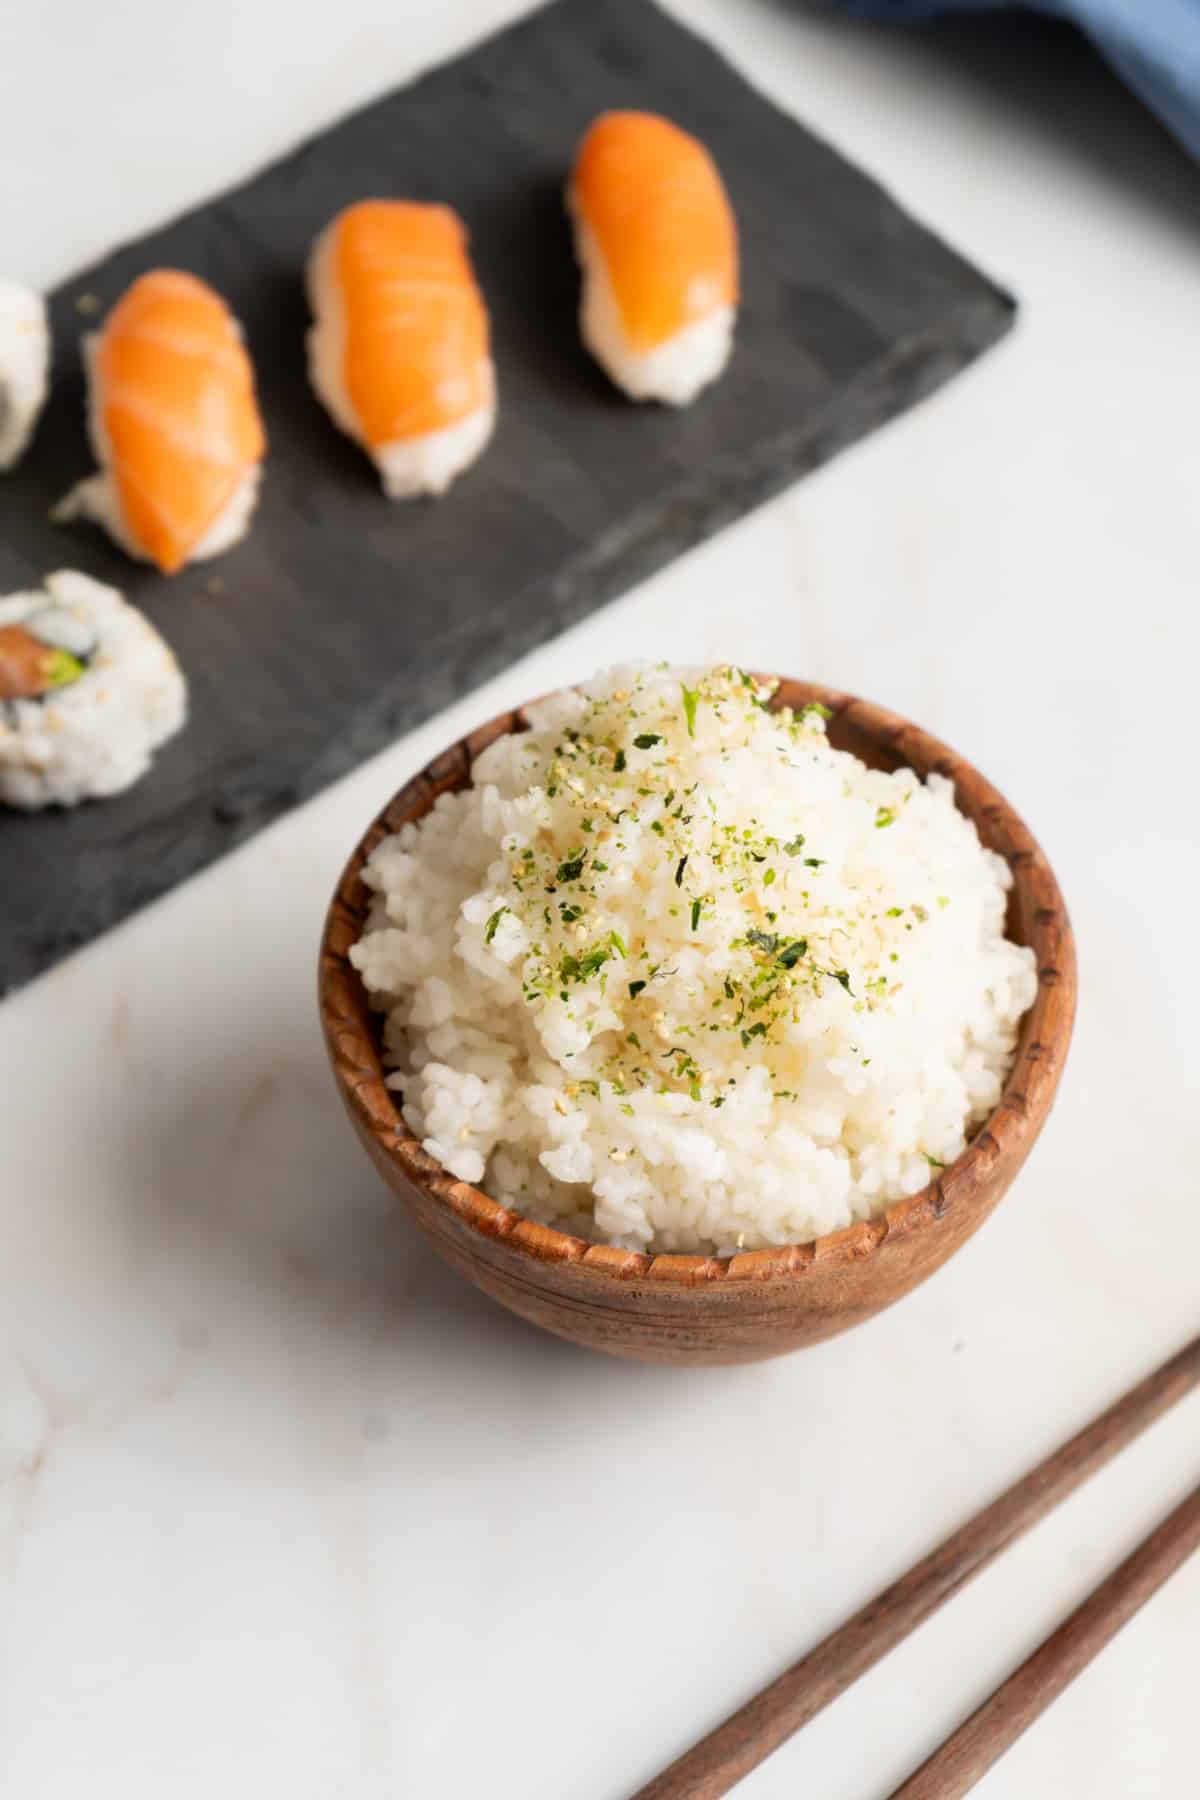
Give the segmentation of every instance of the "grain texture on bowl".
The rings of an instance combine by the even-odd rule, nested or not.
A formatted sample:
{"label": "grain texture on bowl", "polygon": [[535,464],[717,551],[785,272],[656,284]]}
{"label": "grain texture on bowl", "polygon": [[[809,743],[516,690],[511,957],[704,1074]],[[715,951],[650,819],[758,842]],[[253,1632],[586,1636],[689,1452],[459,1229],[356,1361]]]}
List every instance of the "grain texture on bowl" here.
{"label": "grain texture on bowl", "polygon": [[804,1242],[878,1216],[953,1161],[997,1103],[1036,984],[1034,953],[1004,934],[1010,871],[959,810],[946,776],[873,768],[828,741],[823,707],[769,710],[770,691],[739,672],[625,666],[529,709],[529,731],[499,737],[475,761],[472,784],[376,847],[363,875],[375,898],[352,959],[383,1019],[387,1078],[425,1152],[459,1180],[482,1184],[502,1205],[580,1237],[634,1250],[731,1252]]}

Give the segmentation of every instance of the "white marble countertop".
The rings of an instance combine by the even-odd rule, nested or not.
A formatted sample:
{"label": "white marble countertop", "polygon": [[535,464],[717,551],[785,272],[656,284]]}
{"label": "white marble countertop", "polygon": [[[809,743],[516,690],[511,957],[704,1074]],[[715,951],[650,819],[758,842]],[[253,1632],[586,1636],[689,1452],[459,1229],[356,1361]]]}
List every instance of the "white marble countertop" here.
{"label": "white marble countertop", "polygon": [[[0,1008],[5,1097],[0,1174],[0,1791],[12,1800],[505,1796],[505,1800],[616,1800],[1196,1328],[1200,1230],[1196,527],[1200,177],[1091,61],[1044,38],[908,39],[759,0],[675,1],[749,70],[1023,297],[1016,335],[934,401],[479,692]],[[350,842],[399,781],[469,723],[630,650],[680,658],[731,656],[861,691],[921,720],[982,765],[1029,818],[1054,859],[1079,931],[1083,1000],[1066,1087],[1034,1160],[992,1223],[947,1269],[895,1311],[821,1348],[763,1367],[695,1374],[627,1367],[577,1353],[516,1323],[445,1272],[399,1217],[344,1126],[317,1040],[312,974],[321,911]],[[508,0],[344,0],[322,11],[271,0],[212,0],[203,8],[65,0],[0,16],[0,216],[10,272],[46,280],[240,175],[307,131],[520,10]],[[882,1797],[1200,1476],[1200,1400],[1192,1399],[745,1784],[746,1796]],[[1194,1793],[1200,1563],[1172,1583],[977,1790],[989,1800],[1154,1800]]]}

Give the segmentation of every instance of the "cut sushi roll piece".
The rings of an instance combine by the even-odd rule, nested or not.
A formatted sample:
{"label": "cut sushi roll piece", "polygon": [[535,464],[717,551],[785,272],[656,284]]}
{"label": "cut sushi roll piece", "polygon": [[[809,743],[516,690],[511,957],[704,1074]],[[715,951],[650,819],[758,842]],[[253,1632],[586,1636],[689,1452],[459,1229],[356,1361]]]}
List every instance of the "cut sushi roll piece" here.
{"label": "cut sushi roll piece", "polygon": [[612,380],[632,398],[685,406],[724,369],[730,355],[739,293],[735,218],[717,168],[704,146],[668,120],[650,113],[623,111],[604,113],[591,125],[579,148],[567,196],[583,278],[580,326],[584,343]]}
{"label": "cut sushi roll piece", "polygon": [[348,207],[331,222],[315,243],[308,267],[308,293],[315,322],[307,338],[311,385],[339,427],[370,453],[379,470],[385,491],[393,500],[440,493],[483,451],[495,424],[496,400],[487,311],[468,257],[466,232],[456,214],[446,206],[371,199]]}
{"label": "cut sushi roll piece", "polygon": [[38,293],[18,283],[0,280],[0,472],[13,467],[24,452],[43,407],[47,391],[50,361],[50,337],[44,300]]}
{"label": "cut sushi roll piece", "polygon": [[89,380],[89,431],[100,472],[80,483],[56,509],[55,518],[92,517],[129,553],[171,575],[189,562],[217,556],[245,536],[256,501],[266,441],[255,397],[253,369],[237,323],[222,299],[206,283],[187,273],[159,269],[137,279],[109,315],[100,332],[85,341]]}
{"label": "cut sushi roll piece", "polygon": [[153,753],[182,727],[186,716],[186,684],[173,654],[145,617],[116,591],[76,571],[61,571],[47,577],[43,590],[0,597],[0,802],[30,811],[115,794],[134,784],[149,768]]}

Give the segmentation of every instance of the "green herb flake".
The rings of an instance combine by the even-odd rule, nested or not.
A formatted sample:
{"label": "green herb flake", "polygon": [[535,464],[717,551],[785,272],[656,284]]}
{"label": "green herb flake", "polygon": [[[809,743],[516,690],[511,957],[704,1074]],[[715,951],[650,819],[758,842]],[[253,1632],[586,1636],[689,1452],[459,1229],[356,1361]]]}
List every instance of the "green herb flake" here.
{"label": "green herb flake", "polygon": [[505,904],[492,913],[487,922],[485,930],[485,943],[490,944],[494,938],[501,919],[509,909]]}
{"label": "green herb flake", "polygon": [[785,968],[790,970],[806,955],[808,946],[806,938],[798,938],[790,941],[778,952],[778,960]]}
{"label": "green herb flake", "polygon": [[641,750],[647,750],[664,741],[661,734],[651,733],[642,733],[635,737],[634,746]]}
{"label": "green herb flake", "polygon": [[775,882],[775,870],[769,867],[765,872],[763,879],[763,883],[764,887],[769,887]]}
{"label": "green herb flake", "polygon": [[624,941],[618,932],[615,929],[610,932],[609,941],[610,944],[623,959],[627,956],[627,948]]}
{"label": "green herb flake", "polygon": [[746,941],[769,955],[774,955],[779,946],[779,939],[777,934],[768,934],[756,929],[751,929],[746,934]]}
{"label": "green herb flake", "polygon": [[800,709],[801,720],[815,715],[827,721],[833,717],[832,710],[820,702],[809,702]]}
{"label": "green herb flake", "polygon": [[946,1163],[934,1157],[927,1152],[922,1152],[924,1158],[929,1166],[934,1169],[943,1169],[947,1166]]}
{"label": "green herb flake", "polygon": [[677,864],[674,880],[677,887],[682,885],[683,876],[689,859],[688,855],[684,855]]}
{"label": "green herb flake", "polygon": [[815,869],[824,866],[825,859],[821,859],[809,857],[804,859],[804,866]]}
{"label": "green herb flake", "polygon": [[619,773],[624,771],[626,767],[626,751],[622,748],[618,748],[615,753],[614,758],[614,772]]}
{"label": "green herb flake", "polygon": [[689,1088],[689,1095],[692,1101],[698,1103],[702,1101],[702,1091],[699,1081],[694,1081]]}
{"label": "green herb flake", "polygon": [[556,882],[561,883],[577,881],[582,874],[587,854],[586,850],[581,850],[558,865],[556,876]]}
{"label": "green herb flake", "polygon": [[876,829],[881,829],[889,827],[895,822],[896,814],[892,808],[882,805],[877,808],[874,824]]}
{"label": "green herb flake", "polygon": [[681,689],[687,730],[689,737],[695,737],[695,720],[699,691],[690,689],[681,684]]}
{"label": "green herb flake", "polygon": [[805,842],[804,834],[796,834],[798,835],[783,845],[783,849],[786,854],[790,856],[797,856],[801,851]]}
{"label": "green herb flake", "polygon": [[625,1103],[620,1108],[621,1112],[625,1115],[630,1117],[634,1117],[634,1108],[631,1104]]}
{"label": "green herb flake", "polygon": [[850,975],[845,969],[834,971],[827,971],[831,978],[838,982],[849,995],[853,993],[850,983]]}
{"label": "green herb flake", "polygon": [[897,905],[888,909],[886,915],[889,918],[894,918],[901,917],[903,909]]}
{"label": "green herb flake", "polygon": [[702,907],[702,903],[698,898],[692,903],[691,914],[691,928],[694,933],[697,929],[701,914]]}
{"label": "green herb flake", "polygon": [[631,999],[636,999],[639,994],[644,990],[647,984],[645,980],[636,980],[629,983],[629,995]]}

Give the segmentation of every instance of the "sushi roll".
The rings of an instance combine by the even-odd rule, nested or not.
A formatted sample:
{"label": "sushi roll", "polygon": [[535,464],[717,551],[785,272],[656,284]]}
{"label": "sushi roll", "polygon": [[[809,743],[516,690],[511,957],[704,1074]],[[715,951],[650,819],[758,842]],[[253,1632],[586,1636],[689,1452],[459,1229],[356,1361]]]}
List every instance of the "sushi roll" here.
{"label": "sushi roll", "polygon": [[153,753],[182,727],[186,716],[186,683],[171,651],[143,615],[114,590],[76,571],[61,571],[47,577],[43,590],[0,597],[0,803],[31,810],[115,794],[134,784],[150,766]]}
{"label": "sushi roll", "polygon": [[496,415],[495,376],[490,354],[488,314],[469,260],[466,233],[456,214],[446,206],[368,199],[347,208],[328,225],[315,244],[308,267],[308,293],[315,322],[308,336],[310,380],[337,425],[372,456],[390,499],[440,493],[481,454],[492,432]]}
{"label": "sushi roll", "polygon": [[736,228],[732,209],[716,166],[704,146],[668,120],[648,112],[608,112],[595,119],[580,145],[567,196],[583,278],[580,326],[584,343],[614,382],[632,398],[685,405],[722,372],[731,351],[738,296]]}
{"label": "sushi roll", "polygon": [[175,573],[188,562],[214,557],[244,537],[255,505],[266,442],[255,396],[253,370],[237,324],[221,297],[196,276],[172,270],[157,270],[136,279],[85,347],[89,381],[89,432],[100,471],[79,484],[55,510],[57,520],[86,516],[98,521],[134,557],[154,563],[165,574]]}
{"label": "sushi roll", "polygon": [[50,338],[45,305],[39,293],[14,282],[0,281],[0,472],[13,467],[25,450],[45,401],[50,363]]}

